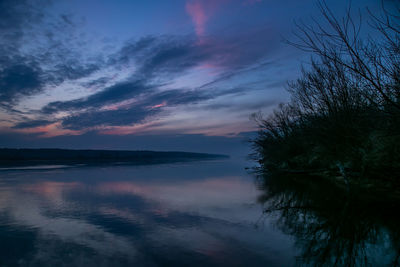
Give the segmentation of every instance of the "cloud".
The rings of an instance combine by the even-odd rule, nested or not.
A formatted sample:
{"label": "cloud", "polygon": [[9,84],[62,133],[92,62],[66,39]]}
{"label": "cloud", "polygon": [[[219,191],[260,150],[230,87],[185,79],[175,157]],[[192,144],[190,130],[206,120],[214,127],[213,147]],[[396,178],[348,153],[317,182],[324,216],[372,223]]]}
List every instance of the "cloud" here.
{"label": "cloud", "polygon": [[[63,25],[70,30],[57,34],[53,28],[46,26],[45,45],[30,55],[21,55],[5,59],[8,65],[3,70],[5,78],[11,72],[13,66],[25,66],[27,71],[19,73],[27,78],[17,80],[24,82],[7,87],[0,96],[3,106],[7,104],[9,110],[22,98],[40,93],[47,88],[54,88],[66,81],[73,86],[78,85],[97,90],[89,96],[66,101],[60,100],[47,103],[30,119],[23,119],[15,124],[14,129],[22,129],[46,126],[46,121],[56,123],[61,127],[71,130],[86,130],[111,126],[123,126],[143,123],[170,112],[169,108],[183,105],[196,104],[230,94],[232,89],[216,88],[216,83],[220,86],[226,81],[258,64],[273,51],[276,37],[268,28],[254,28],[243,31],[227,32],[208,37],[201,42],[194,36],[163,35],[157,36],[146,36],[139,39],[127,41],[118,51],[108,55],[97,54],[93,56],[81,56],[83,48],[76,44],[82,41],[72,33],[76,24],[71,16],[61,16],[55,19],[58,29]],[[225,1],[194,1],[187,2],[187,7],[200,27],[204,26],[207,21]],[[209,69],[215,72],[209,84],[206,79],[204,86],[197,85],[192,88],[175,84],[175,79],[202,69]],[[118,70],[128,74],[121,79],[116,77],[115,84],[112,84]],[[76,83],[70,82],[81,78],[86,78]],[[5,83],[8,79],[1,79],[0,83]],[[242,88],[242,92],[250,90]]]}
{"label": "cloud", "polygon": [[103,87],[112,79],[108,77],[100,77],[102,78],[95,79],[88,82],[81,83],[83,84],[81,85],[87,88],[91,88],[95,87],[95,88],[99,87]]}
{"label": "cloud", "polygon": [[228,69],[235,69],[259,63],[258,61],[271,54],[278,44],[278,35],[269,28],[263,27],[261,28],[255,28],[241,32],[227,33],[209,38],[200,43],[190,36],[174,36],[170,35],[156,36],[147,36],[136,41],[129,41],[121,48],[119,52],[110,56],[109,60],[110,64],[125,64],[132,63],[136,68],[135,75],[147,79],[153,78],[160,79],[166,77],[171,80],[171,75],[182,75],[189,70],[195,67],[210,65],[209,66]]}
{"label": "cloud", "polygon": [[[160,103],[165,100],[171,103],[183,102],[183,98],[196,98],[193,94],[189,96],[188,92],[182,93],[177,90],[165,92],[157,94],[153,94],[155,89],[163,84],[158,82],[169,79],[175,75],[181,75],[186,71],[196,66],[213,55],[207,53],[193,44],[193,40],[168,36],[162,36],[160,37],[147,37],[136,42],[130,42],[122,47],[118,55],[114,55],[114,60],[110,61],[112,65],[135,61],[137,68],[132,77],[125,81],[119,82],[87,97],[68,101],[58,101],[49,103],[41,109],[41,113],[51,114],[63,111],[72,111],[86,109],[100,108],[108,105],[130,100],[137,100],[143,93],[145,97],[151,97],[147,101],[148,105],[152,105],[156,97]],[[95,85],[99,79],[92,81]],[[104,82],[104,79],[100,79],[100,83]]]}
{"label": "cloud", "polygon": [[150,116],[156,114],[158,110],[152,109],[147,109],[140,107],[132,107],[125,109],[112,110],[98,111],[91,111],[69,116],[62,120],[62,126],[66,129],[75,130],[79,130],[103,126],[113,126],[130,125],[140,123]]}
{"label": "cloud", "polygon": [[69,60],[69,62],[55,65],[52,70],[47,73],[52,77],[50,81],[54,82],[58,84],[66,80],[75,80],[84,77],[86,77],[95,72],[99,70],[102,66],[101,62],[96,62],[88,63],[80,62],[77,60]]}
{"label": "cloud", "polygon": [[178,89],[155,93],[148,93],[140,100],[133,104],[126,105],[110,110],[89,110],[73,114],[62,119],[62,124],[63,128],[71,130],[82,130],[110,126],[118,126],[133,125],[141,123],[162,112],[164,107],[170,107],[187,104],[193,104],[203,100],[209,99],[212,97],[206,95],[202,92],[192,91],[187,91]]}
{"label": "cloud", "polygon": [[[129,41],[118,52],[111,55],[107,61],[107,66],[135,66],[129,78],[104,88],[89,96],[67,101],[58,101],[50,102],[41,109],[39,115],[53,116],[59,112],[70,114],[57,120],[64,129],[81,130],[111,126],[122,126],[136,124],[150,120],[155,115],[166,114],[168,108],[183,105],[196,104],[226,95],[247,91],[248,88],[237,88],[225,90],[212,87],[237,75],[270,64],[269,62],[254,66],[254,62],[264,57],[272,46],[260,42],[255,36],[261,36],[260,32],[265,33],[265,29],[261,29],[234,36],[226,36],[218,40],[210,39],[206,42],[199,44],[192,38],[188,36],[148,36],[135,41]],[[198,88],[168,88],[174,77],[178,77],[208,62],[224,71],[212,81]],[[99,77],[85,83],[91,86],[100,86],[107,83],[111,80],[106,77]],[[35,122],[23,121],[14,126],[18,128],[24,128],[35,127]],[[268,40],[268,34],[263,34],[260,38]]]}
{"label": "cloud", "polygon": [[57,15],[49,13],[48,8],[53,2],[49,0],[1,0],[0,5],[0,107],[10,113],[15,113],[15,105],[25,98],[44,92],[47,88],[56,86],[65,81],[79,79],[87,76],[99,70],[103,65],[101,54],[93,58],[83,55],[82,48],[85,37],[75,32],[78,26],[71,15]]}
{"label": "cloud", "polygon": [[61,119],[63,128],[71,130],[85,130],[100,129],[110,126],[132,126],[145,123],[168,114],[168,108],[178,107],[184,105],[191,105],[198,104],[221,97],[229,97],[230,100],[226,99],[222,102],[205,104],[196,109],[206,108],[208,110],[224,109],[231,111],[241,111],[249,109],[258,109],[272,106],[277,104],[276,100],[266,101],[259,101],[256,103],[238,103],[234,102],[232,96],[242,94],[248,89],[246,88],[234,88],[229,90],[212,92],[203,90],[196,90],[174,89],[157,92],[151,91],[143,94],[137,101],[132,104],[122,105],[111,110],[91,109],[87,111],[78,112],[70,116],[65,117]]}
{"label": "cloud", "polygon": [[206,31],[206,23],[223,3],[228,2],[227,0],[191,0],[186,2],[185,8],[187,13],[189,14],[195,26],[195,30],[196,34],[201,40],[204,36]]}
{"label": "cloud", "polygon": [[195,30],[197,35],[202,37],[205,33],[205,25],[208,18],[203,6],[200,1],[193,1],[191,2],[187,2],[186,5],[186,10],[191,17],[195,25]]}
{"label": "cloud", "polygon": [[0,106],[8,111],[13,112],[13,105],[20,97],[32,95],[41,91],[43,83],[42,71],[38,63],[30,56],[25,55],[20,52],[20,49],[23,45],[26,32],[32,31],[33,25],[43,22],[43,14],[40,9],[36,9],[36,5],[40,3],[46,6],[43,1],[9,0],[2,0],[0,3],[0,91]]}
{"label": "cloud", "polygon": [[2,44],[2,49],[14,49],[15,52],[21,43],[22,39],[25,30],[31,28],[33,24],[40,22],[43,18],[43,13],[35,6],[39,5],[46,6],[46,2],[42,1],[14,0],[2,0],[0,3],[0,18],[1,16],[0,24],[0,41]]}
{"label": "cloud", "polygon": [[275,64],[276,62],[268,60],[268,61],[257,64],[255,66],[251,66],[248,68],[242,68],[225,72],[223,73],[213,80],[204,84],[199,87],[199,89],[208,88],[217,84],[227,81],[236,76],[237,76],[251,72],[255,72],[256,71],[267,67],[268,66]]}
{"label": "cloud", "polygon": [[116,53],[109,56],[108,63],[111,65],[124,65],[129,67],[134,66],[136,70],[135,75],[146,79],[155,78],[159,79],[163,76],[170,75],[181,74],[191,68],[199,64],[203,61],[212,57],[212,54],[208,54],[200,47],[196,45],[196,40],[188,36],[181,36],[163,35],[161,36],[150,36],[144,37],[136,41],[129,41]]}
{"label": "cloud", "polygon": [[54,66],[47,66],[42,64],[45,60],[42,55],[28,56],[20,55],[5,59],[1,62],[0,69],[0,105],[8,111],[13,112],[13,108],[21,99],[41,93],[49,87],[53,87],[58,85],[66,80],[75,80],[87,76],[101,68],[97,65],[93,64],[86,65],[82,62],[70,63],[72,64],[65,63]]}
{"label": "cloud", "polygon": [[42,87],[43,82],[41,78],[41,70],[34,62],[30,65],[26,65],[22,64],[10,66],[0,69],[0,102],[5,103],[11,104],[15,102],[20,96],[25,95],[31,95],[40,91]]}
{"label": "cloud", "polygon": [[146,58],[142,64],[143,64],[139,71],[140,73],[149,74],[159,74],[157,75],[180,73],[189,69],[195,66],[210,56],[211,55],[207,55],[197,48],[191,43],[187,41],[179,42],[173,41],[162,43],[152,51],[153,56]]}
{"label": "cloud", "polygon": [[54,121],[46,120],[30,120],[26,121],[18,123],[14,126],[11,128],[18,129],[33,128],[37,127],[44,126],[54,123]]}
{"label": "cloud", "polygon": [[169,90],[150,95],[142,104],[146,106],[153,106],[161,103],[165,103],[164,106],[174,106],[186,104],[192,104],[212,98],[212,96],[205,93],[206,92],[195,90],[191,90],[173,89]]}
{"label": "cloud", "polygon": [[58,112],[63,111],[70,111],[82,109],[86,109],[99,108],[109,104],[117,103],[122,101],[127,100],[139,95],[147,90],[151,90],[151,86],[144,84],[142,80],[138,80],[134,81],[129,81],[118,83],[112,86],[108,87],[101,91],[91,95],[87,97],[69,101],[62,101],[52,102],[42,108],[41,112],[49,114]]}

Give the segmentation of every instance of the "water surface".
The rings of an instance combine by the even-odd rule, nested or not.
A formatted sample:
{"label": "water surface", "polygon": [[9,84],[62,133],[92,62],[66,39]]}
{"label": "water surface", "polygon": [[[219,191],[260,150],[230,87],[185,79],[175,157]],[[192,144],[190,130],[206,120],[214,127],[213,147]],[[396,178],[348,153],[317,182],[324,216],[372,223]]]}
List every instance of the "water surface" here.
{"label": "water surface", "polygon": [[84,167],[46,166],[42,169],[13,169],[0,171],[0,266],[296,266],[400,266],[400,223],[398,205],[372,199],[360,199],[356,192],[349,192],[337,189],[312,177],[257,176],[246,172],[244,168],[252,163],[227,160],[137,166],[90,166]]}
{"label": "water surface", "polygon": [[31,170],[4,170],[0,172],[0,266],[34,266],[119,266],[130,265],[161,266],[223,266],[291,266],[294,261],[293,240],[268,223],[259,221],[263,207],[256,201],[261,192],[255,187],[254,180],[244,169],[247,163],[240,163],[228,160],[139,166],[110,166],[67,168],[50,168]]}

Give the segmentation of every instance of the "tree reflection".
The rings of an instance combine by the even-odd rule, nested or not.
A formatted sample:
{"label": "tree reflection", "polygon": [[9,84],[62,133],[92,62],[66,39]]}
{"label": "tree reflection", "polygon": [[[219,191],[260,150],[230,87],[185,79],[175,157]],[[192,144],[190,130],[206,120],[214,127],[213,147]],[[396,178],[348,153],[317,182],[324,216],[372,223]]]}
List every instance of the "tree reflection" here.
{"label": "tree reflection", "polygon": [[286,233],[294,236],[297,247],[301,250],[297,261],[299,265],[326,266],[400,266],[400,219],[398,215],[400,205],[392,201],[390,203],[379,198],[370,196],[352,189],[349,191],[339,188],[332,183],[317,177],[305,177],[301,175],[276,173],[272,174],[257,174],[258,182],[264,193],[258,199],[264,206],[264,216],[268,216],[274,219],[277,226]]}

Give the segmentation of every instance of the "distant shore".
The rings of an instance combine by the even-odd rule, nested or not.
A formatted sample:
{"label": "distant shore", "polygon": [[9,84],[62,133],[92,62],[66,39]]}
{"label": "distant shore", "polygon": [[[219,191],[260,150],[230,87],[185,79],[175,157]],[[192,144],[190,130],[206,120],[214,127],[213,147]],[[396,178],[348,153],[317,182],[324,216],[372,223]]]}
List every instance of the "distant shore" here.
{"label": "distant shore", "polygon": [[19,166],[49,165],[60,164],[88,164],[92,165],[97,164],[106,164],[110,163],[127,164],[154,164],[161,163],[184,162],[202,160],[225,159],[230,157],[226,155],[202,153],[184,152],[171,151],[166,152],[154,151],[139,151],[117,150],[83,150],[61,149],[16,149],[2,148],[0,151],[0,167]]}

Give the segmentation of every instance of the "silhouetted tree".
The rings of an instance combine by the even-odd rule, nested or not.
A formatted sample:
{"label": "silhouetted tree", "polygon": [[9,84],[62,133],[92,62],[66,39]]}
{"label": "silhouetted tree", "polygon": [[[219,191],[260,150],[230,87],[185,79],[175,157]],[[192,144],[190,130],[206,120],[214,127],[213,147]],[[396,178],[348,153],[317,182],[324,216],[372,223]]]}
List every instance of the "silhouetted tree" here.
{"label": "silhouetted tree", "polygon": [[399,100],[400,94],[399,82],[400,66],[400,24],[399,7],[392,13],[385,9],[382,1],[382,16],[377,16],[369,11],[369,23],[374,30],[371,35],[365,38],[360,38],[361,26],[361,14],[357,24],[351,15],[351,9],[349,7],[345,16],[341,19],[336,18],[331,10],[324,1],[317,4],[329,28],[317,23],[313,26],[308,26],[304,24],[297,24],[295,35],[299,38],[297,42],[288,42],[303,50],[311,52],[319,57],[323,61],[327,61],[340,66],[358,83],[357,89],[372,102],[378,106],[389,105],[400,110],[400,104]]}
{"label": "silhouetted tree", "polygon": [[399,23],[400,17],[382,8],[382,16],[378,17],[369,12],[369,22],[372,27],[374,38],[370,37],[360,38],[361,17],[359,24],[356,24],[350,14],[350,7],[343,19],[338,19],[324,2],[320,2],[319,6],[322,14],[330,28],[324,28],[320,23],[313,26],[297,24],[297,42],[291,42],[294,46],[313,53],[310,66],[303,68],[301,78],[289,83],[289,91],[291,95],[291,102],[281,105],[267,119],[259,115],[254,116],[260,127],[259,135],[254,141],[256,156],[263,167],[269,170],[282,169],[293,172],[324,170],[331,174],[339,172],[346,183],[355,178],[379,178],[399,184],[398,176],[400,168],[400,31]]}

